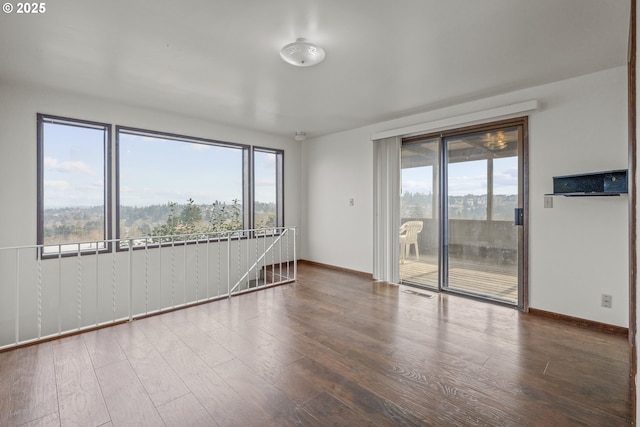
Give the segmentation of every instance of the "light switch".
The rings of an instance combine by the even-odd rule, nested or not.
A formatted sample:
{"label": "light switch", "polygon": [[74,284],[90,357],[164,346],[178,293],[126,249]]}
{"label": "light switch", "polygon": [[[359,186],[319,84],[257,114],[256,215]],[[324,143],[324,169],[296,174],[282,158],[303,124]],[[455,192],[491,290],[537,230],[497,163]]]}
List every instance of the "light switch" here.
{"label": "light switch", "polygon": [[545,195],[544,198],[544,208],[553,208],[553,196],[547,195]]}

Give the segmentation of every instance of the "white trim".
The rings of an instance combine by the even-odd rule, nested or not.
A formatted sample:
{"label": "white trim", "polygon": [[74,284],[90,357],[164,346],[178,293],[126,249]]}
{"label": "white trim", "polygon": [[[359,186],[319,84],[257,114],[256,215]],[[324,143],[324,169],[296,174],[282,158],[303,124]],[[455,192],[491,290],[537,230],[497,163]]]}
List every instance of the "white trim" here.
{"label": "white trim", "polygon": [[375,140],[399,136],[404,136],[437,131],[485,120],[494,119],[510,115],[522,113],[539,109],[539,104],[538,100],[530,100],[524,102],[502,106],[490,109],[447,118],[405,127],[379,132],[372,135],[370,140]]}

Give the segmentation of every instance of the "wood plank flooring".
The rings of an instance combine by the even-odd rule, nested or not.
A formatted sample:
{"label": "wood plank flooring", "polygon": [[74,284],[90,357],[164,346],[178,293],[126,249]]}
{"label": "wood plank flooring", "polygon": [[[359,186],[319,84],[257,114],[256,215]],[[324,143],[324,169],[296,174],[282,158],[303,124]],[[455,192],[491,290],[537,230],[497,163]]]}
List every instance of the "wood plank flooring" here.
{"label": "wood plank flooring", "polygon": [[[487,296],[491,298],[513,304],[517,304],[517,285],[518,281],[517,272],[517,266],[507,265],[491,265],[481,262],[451,257],[449,269],[449,289],[460,291],[471,294]],[[438,288],[438,261],[436,256],[421,256],[418,261],[413,257],[407,258],[400,266],[400,277],[402,281],[435,288]]]}
{"label": "wood plank flooring", "polygon": [[341,426],[473,426],[618,426],[631,424],[629,352],[626,338],[567,325],[507,308],[450,295],[434,295],[424,291],[402,292],[408,288],[381,283],[358,276],[311,265],[300,265],[297,282],[39,345],[0,353],[0,426]]}

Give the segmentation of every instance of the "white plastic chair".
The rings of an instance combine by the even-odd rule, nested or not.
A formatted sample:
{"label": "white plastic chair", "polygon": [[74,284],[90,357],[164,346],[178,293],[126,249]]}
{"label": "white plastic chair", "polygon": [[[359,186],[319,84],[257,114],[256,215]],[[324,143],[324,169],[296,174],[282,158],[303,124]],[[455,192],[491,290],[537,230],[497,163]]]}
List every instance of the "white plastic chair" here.
{"label": "white plastic chair", "polygon": [[410,252],[410,245],[413,244],[415,248],[416,255],[416,259],[419,260],[418,239],[418,234],[422,231],[423,227],[423,221],[407,221],[400,226],[400,238],[401,260],[403,262]]}

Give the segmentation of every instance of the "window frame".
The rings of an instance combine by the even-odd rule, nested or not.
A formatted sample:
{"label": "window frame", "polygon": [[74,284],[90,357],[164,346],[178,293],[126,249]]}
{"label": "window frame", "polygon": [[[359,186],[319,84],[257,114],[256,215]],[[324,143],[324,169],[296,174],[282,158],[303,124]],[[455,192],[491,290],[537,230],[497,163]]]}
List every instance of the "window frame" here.
{"label": "window frame", "polygon": [[[251,228],[255,230],[256,226],[255,221],[255,163],[255,152],[261,153],[274,154],[276,158],[276,224],[273,229],[279,229],[284,227],[284,199],[285,195],[284,190],[284,150],[257,146],[253,146],[251,152],[251,210]],[[280,234],[281,230],[276,230],[274,234]]]}
{"label": "window frame", "polygon": [[[116,125],[115,134],[115,198],[114,209],[117,246],[117,251],[126,251],[130,248],[121,246],[120,223],[120,135],[124,133],[130,135],[145,136],[184,143],[203,144],[218,147],[240,149],[242,153],[243,170],[242,175],[242,193],[243,200],[241,217],[243,230],[250,228],[251,221],[253,221],[253,211],[251,207],[252,188],[251,183],[253,178],[251,174],[252,146],[245,144],[235,143],[158,131],[126,126]],[[150,244],[133,246],[132,250],[157,247],[174,246],[206,242],[206,239],[196,239],[194,240],[184,240],[168,242],[161,242]],[[248,238],[245,234],[228,237],[234,239]]]}
{"label": "window frame", "polygon": [[[40,248],[37,255],[42,259],[87,255],[113,252],[115,246],[115,251],[128,251],[128,247],[121,247],[120,240],[120,133],[158,138],[186,143],[204,144],[219,147],[242,149],[242,194],[243,200],[241,217],[243,230],[255,230],[255,153],[270,153],[276,155],[276,223],[274,233],[258,234],[253,231],[229,237],[231,239],[258,238],[281,233],[281,229],[285,224],[284,193],[284,149],[250,145],[152,130],[88,120],[66,117],[41,113],[37,113],[37,222],[36,241]],[[75,245],[75,249],[45,253],[45,246],[55,247],[60,245],[44,245],[44,204],[45,200],[44,179],[44,165],[45,145],[44,124],[51,123],[86,128],[104,130],[103,148],[104,226],[104,245],[100,248],[80,248],[80,242],[70,242],[63,245]],[[206,238],[171,242],[163,242],[134,246],[133,250],[154,247],[191,244],[206,242]]]}
{"label": "window frame", "polygon": [[[65,117],[41,113],[37,113],[37,221],[37,232],[36,241],[39,246],[39,257],[43,259],[111,252],[112,248],[112,155],[112,125],[107,123]],[[79,247],[80,242],[69,242],[68,245],[76,245],[77,249],[65,251],[61,249],[60,244],[44,245],[44,218],[45,214],[44,199],[45,194],[44,187],[44,165],[45,145],[44,124],[58,124],[93,129],[102,129],[104,133],[102,155],[103,153],[103,186],[104,240],[105,244],[103,248],[95,248],[83,249]],[[44,248],[49,246],[54,247],[58,245],[59,249],[55,252],[46,253]]]}

